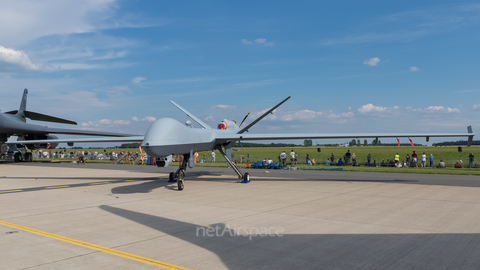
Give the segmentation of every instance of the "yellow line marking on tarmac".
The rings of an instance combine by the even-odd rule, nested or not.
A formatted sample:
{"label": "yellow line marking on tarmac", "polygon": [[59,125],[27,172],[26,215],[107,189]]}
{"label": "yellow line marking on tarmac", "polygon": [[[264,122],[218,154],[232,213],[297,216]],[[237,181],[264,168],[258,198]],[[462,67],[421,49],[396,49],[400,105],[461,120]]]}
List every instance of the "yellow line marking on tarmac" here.
{"label": "yellow line marking on tarmac", "polygon": [[0,191],[0,193],[4,193],[17,192],[24,191],[22,190],[8,190],[6,191]]}
{"label": "yellow line marking on tarmac", "polygon": [[139,181],[141,179],[133,179],[131,180],[124,180],[127,181]]}
{"label": "yellow line marking on tarmac", "polygon": [[61,188],[71,187],[67,185],[64,186],[60,186],[46,187],[46,189],[50,189]]}
{"label": "yellow line marking on tarmac", "polygon": [[140,256],[135,255],[128,253],[112,249],[89,243],[65,237],[45,232],[14,224],[0,220],[0,225],[2,225],[13,228],[36,234],[58,240],[73,244],[84,247],[103,252],[128,259],[159,267],[170,270],[171,269],[189,269],[182,267],[178,266],[155,260]]}
{"label": "yellow line marking on tarmac", "polygon": [[107,184],[111,182],[99,182],[97,183],[89,183],[89,185],[94,185]]}

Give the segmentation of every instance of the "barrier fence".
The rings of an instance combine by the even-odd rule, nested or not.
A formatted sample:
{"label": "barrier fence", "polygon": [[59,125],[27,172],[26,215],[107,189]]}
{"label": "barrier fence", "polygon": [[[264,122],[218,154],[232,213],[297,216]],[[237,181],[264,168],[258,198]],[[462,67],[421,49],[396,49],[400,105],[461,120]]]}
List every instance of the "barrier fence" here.
{"label": "barrier fence", "polygon": [[[144,162],[141,162],[139,155],[126,158],[125,156],[120,158],[116,155],[114,156],[101,153],[97,155],[84,155],[85,160],[98,160],[113,161],[118,164],[139,164],[146,163],[146,157]],[[469,159],[467,155],[466,157],[458,156],[454,157],[450,156],[434,156],[433,166],[438,166],[441,159],[445,163],[446,167],[453,167],[456,162],[460,161],[462,167],[469,167]],[[252,164],[260,162],[269,158],[260,156],[244,155],[242,160],[241,154],[232,154],[232,160],[238,164]],[[77,155],[68,153],[60,155],[55,155],[53,152],[46,156],[33,155],[34,160],[68,159],[73,160],[78,159]],[[326,165],[326,161],[331,159],[329,155],[316,155],[314,154],[309,156],[309,158],[315,160],[316,165]],[[372,156],[371,163],[376,162],[379,167],[382,161],[387,162],[387,160],[395,158],[390,156]],[[213,159],[210,154],[205,158],[200,155],[197,159],[197,163],[214,163]],[[308,165],[305,155],[297,158],[296,165],[300,165],[304,166]],[[356,161],[359,166],[365,166],[367,162],[367,157],[357,157]],[[223,156],[216,154],[215,163],[227,163]],[[480,159],[474,159],[475,168],[480,168]],[[287,155],[286,164],[291,165],[291,160],[289,155]],[[429,157],[427,156],[426,166],[430,167]],[[421,163],[421,156],[416,164],[420,167]],[[403,162],[405,161],[405,157],[401,157],[399,161]],[[13,157],[8,156],[4,156],[3,159],[8,159]],[[278,161],[278,158],[272,159],[273,162]],[[334,160],[336,163],[339,157],[335,157]],[[352,160],[351,158],[349,165],[352,165]],[[342,159],[344,161],[343,156]]]}

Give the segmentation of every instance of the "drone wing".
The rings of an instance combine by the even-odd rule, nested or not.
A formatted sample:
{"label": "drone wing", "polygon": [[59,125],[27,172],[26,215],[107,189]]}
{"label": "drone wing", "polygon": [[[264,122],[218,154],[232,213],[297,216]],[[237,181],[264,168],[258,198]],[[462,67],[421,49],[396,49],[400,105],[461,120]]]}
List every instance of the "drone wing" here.
{"label": "drone wing", "polygon": [[275,140],[298,139],[328,139],[351,138],[405,138],[424,137],[428,139],[431,137],[468,137],[468,146],[470,146],[474,135],[475,135],[470,125],[467,129],[467,133],[359,133],[355,134],[351,133],[294,133],[272,134],[220,134],[216,137],[217,143],[222,143],[241,140],[241,141],[256,140]]}

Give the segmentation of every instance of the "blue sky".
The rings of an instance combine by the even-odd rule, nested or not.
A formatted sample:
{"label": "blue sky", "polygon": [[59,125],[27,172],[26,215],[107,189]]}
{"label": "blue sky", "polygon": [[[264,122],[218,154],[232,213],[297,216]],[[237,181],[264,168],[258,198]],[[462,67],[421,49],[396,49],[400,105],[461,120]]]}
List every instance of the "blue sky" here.
{"label": "blue sky", "polygon": [[[84,129],[144,134],[154,119],[171,117],[183,122],[188,119],[168,101],[173,100],[213,126],[225,118],[240,121],[248,111],[253,111],[250,120],[289,95],[291,99],[277,110],[274,115],[260,122],[251,132],[465,132],[468,124],[479,132],[480,93],[479,54],[480,34],[480,3],[472,1],[294,1],[283,3],[276,1],[125,1],[103,0],[77,1],[7,1],[3,1],[0,15],[0,77],[2,82],[0,107],[3,111],[17,109],[23,88],[29,88],[28,109],[77,121],[79,129]],[[57,128],[66,126],[46,124]]]}

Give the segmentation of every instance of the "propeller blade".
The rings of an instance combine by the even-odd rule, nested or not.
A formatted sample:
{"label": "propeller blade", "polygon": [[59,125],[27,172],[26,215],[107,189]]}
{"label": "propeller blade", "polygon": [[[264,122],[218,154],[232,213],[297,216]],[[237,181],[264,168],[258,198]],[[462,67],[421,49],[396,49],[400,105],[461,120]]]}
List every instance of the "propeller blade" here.
{"label": "propeller blade", "polygon": [[250,112],[248,113],[247,114],[242,121],[239,127],[241,127],[241,126],[247,118],[249,116]]}

